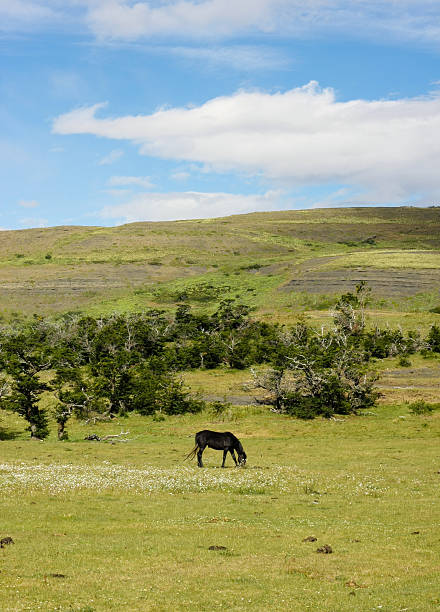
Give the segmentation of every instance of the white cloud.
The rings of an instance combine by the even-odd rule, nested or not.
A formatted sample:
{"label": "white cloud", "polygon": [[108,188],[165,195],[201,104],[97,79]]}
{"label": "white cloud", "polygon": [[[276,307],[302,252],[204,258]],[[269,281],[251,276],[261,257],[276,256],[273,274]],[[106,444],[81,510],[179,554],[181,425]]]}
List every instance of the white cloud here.
{"label": "white cloud", "polygon": [[98,163],[100,165],[110,165],[117,161],[119,159],[124,155],[124,151],[120,149],[115,149],[111,151],[110,152],[110,153],[99,160]]}
{"label": "white cloud", "polygon": [[435,0],[350,0],[248,0],[177,0],[161,3],[149,1],[131,2],[127,0],[108,0],[90,3],[86,19],[89,26],[97,37],[132,40],[159,35],[185,37],[214,38],[233,36],[245,32],[273,32],[302,36],[328,31],[345,31],[352,35],[380,35],[387,31],[388,36],[418,40],[439,41],[440,35],[439,17],[440,13],[439,3]]}
{"label": "white cloud", "polygon": [[138,186],[149,189],[153,186],[148,176],[113,176],[108,181],[109,185],[114,186]]}
{"label": "white cloud", "polygon": [[42,228],[47,227],[48,221],[48,219],[31,217],[27,217],[19,220],[20,225],[24,228]]}
{"label": "white cloud", "polygon": [[364,202],[359,201],[359,195],[346,188],[341,188],[327,194],[324,198],[316,200],[313,203],[309,202],[307,208],[311,208],[315,209],[339,207],[346,205],[347,206],[353,206],[353,204],[360,205]]}
{"label": "white cloud", "polygon": [[262,195],[243,195],[239,194],[190,192],[176,193],[158,193],[138,194],[125,203],[119,205],[105,206],[98,214],[103,218],[116,220],[123,223],[128,223],[138,221],[161,221],[181,219],[209,218],[258,211],[276,210],[280,208],[282,193],[278,191],[272,191]]}
{"label": "white cloud", "polygon": [[7,30],[14,29],[20,24],[30,24],[42,21],[50,21],[54,19],[56,15],[53,9],[49,6],[47,2],[41,1],[39,2],[31,0],[0,0],[0,30]]}
{"label": "white cloud", "polygon": [[87,21],[92,31],[100,38],[121,38],[131,40],[146,36],[162,35],[199,36],[205,38],[228,35],[235,31],[248,30],[253,27],[271,29],[273,9],[286,4],[286,0],[242,0],[235,2],[228,0],[207,0],[200,2],[181,0],[158,5],[152,2],[138,2],[134,4],[121,0],[108,0],[89,7]]}
{"label": "white cloud", "polygon": [[258,32],[303,37],[332,33],[339,36],[342,32],[350,37],[371,37],[412,41],[420,43],[438,43],[440,39],[440,3],[436,0],[162,0],[69,0],[0,0],[0,31],[50,25],[50,28],[82,30],[86,27],[100,40],[132,40],[155,37],[172,37],[173,41],[186,38],[217,39]]}
{"label": "white cloud", "polygon": [[18,202],[19,206],[26,208],[34,208],[40,205],[39,204],[37,201],[33,200],[28,201],[22,200],[21,200]]}
{"label": "white cloud", "polygon": [[160,110],[150,115],[126,116],[108,119],[95,117],[100,105],[78,109],[56,118],[53,131],[59,134],[91,134],[112,139],[129,140],[140,145],[141,153],[162,158],[201,163],[214,172],[234,171],[277,181],[293,187],[330,183],[351,188],[371,198],[372,203],[401,202],[408,198],[440,197],[440,96],[393,100],[357,100],[338,102],[332,89],[321,89],[314,81],[305,86],[282,93],[247,92],[242,90],[234,95],[215,98],[198,107]]}

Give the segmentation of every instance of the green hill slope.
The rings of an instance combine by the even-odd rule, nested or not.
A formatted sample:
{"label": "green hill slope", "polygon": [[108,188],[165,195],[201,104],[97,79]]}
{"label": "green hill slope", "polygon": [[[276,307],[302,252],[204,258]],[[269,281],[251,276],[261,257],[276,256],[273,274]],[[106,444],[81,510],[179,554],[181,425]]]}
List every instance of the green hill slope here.
{"label": "green hill slope", "polygon": [[367,280],[372,289],[376,307],[400,310],[426,311],[440,303],[440,208],[381,208],[322,209],[249,214],[214,219],[151,223],[135,223],[118,227],[64,227],[0,232],[0,285],[1,309],[7,315],[13,311],[46,313],[69,310],[98,311],[137,309],[150,306],[170,308],[178,301],[184,300],[199,308],[209,308],[225,297],[235,297],[264,312],[281,316],[300,308],[317,309],[329,307],[333,295],[350,289],[360,280]]}

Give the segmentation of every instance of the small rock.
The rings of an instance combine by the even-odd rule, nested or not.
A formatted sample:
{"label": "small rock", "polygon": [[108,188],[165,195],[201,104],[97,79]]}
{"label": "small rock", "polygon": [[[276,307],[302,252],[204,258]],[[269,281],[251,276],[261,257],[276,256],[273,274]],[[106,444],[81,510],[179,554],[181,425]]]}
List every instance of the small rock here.
{"label": "small rock", "polygon": [[313,542],[317,541],[317,538],[313,536],[309,536],[305,538],[301,541],[306,542]]}
{"label": "small rock", "polygon": [[227,550],[227,547],[223,546],[213,545],[208,547],[209,550],[216,550],[214,551],[223,550]]}
{"label": "small rock", "polygon": [[49,577],[56,578],[65,578],[66,576],[65,574],[59,573],[53,573],[49,574]]}
{"label": "small rock", "polygon": [[14,542],[12,538],[10,537],[5,537],[0,540],[0,548],[4,548],[7,545],[13,544]]}
{"label": "small rock", "polygon": [[102,439],[96,434],[91,434],[86,436],[85,436],[84,440],[93,441],[99,441]]}
{"label": "small rock", "polygon": [[323,546],[318,548],[316,551],[317,553],[330,554],[333,552],[331,546],[326,544],[326,545]]}

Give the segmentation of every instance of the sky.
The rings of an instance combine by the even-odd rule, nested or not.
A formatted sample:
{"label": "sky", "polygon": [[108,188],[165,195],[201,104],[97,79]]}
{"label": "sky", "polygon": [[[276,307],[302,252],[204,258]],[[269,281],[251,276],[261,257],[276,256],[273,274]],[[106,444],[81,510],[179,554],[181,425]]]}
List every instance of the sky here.
{"label": "sky", "polygon": [[440,202],[440,0],[34,0],[0,0],[0,230],[63,225],[116,225],[132,222],[216,217],[258,211],[374,205],[434,206]]}

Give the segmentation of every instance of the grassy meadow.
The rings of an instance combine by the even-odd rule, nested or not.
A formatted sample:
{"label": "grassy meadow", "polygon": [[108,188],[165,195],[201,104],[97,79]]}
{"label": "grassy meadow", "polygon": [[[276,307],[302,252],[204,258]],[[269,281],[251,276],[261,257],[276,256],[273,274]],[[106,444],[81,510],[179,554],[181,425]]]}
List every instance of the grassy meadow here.
{"label": "grassy meadow", "polygon": [[[1,441],[0,485],[2,493],[1,537],[10,536],[15,542],[0,549],[2,610],[161,610],[210,609],[369,610],[435,610],[440,608],[439,471],[440,414],[421,416],[410,415],[407,404],[384,405],[368,415],[328,421],[301,422],[249,406],[232,408],[220,418],[208,413],[196,416],[169,417],[164,421],[134,417],[97,425],[72,424],[69,442],[56,442],[54,433],[46,443],[28,442],[20,431],[24,426],[15,415],[5,415],[1,424],[13,439]],[[248,454],[248,467],[236,470],[228,459],[226,469],[220,469],[221,453],[207,449],[204,470],[182,460],[193,446],[193,433],[203,428],[234,431],[241,439]],[[86,433],[115,434],[128,431],[126,443],[87,442],[82,439]],[[331,554],[318,553],[316,549],[327,544],[334,550]],[[318,539],[304,543],[309,535]]]}
{"label": "grassy meadow", "polygon": [[[47,441],[29,441],[24,419],[0,410],[0,538],[14,539],[0,548],[0,611],[31,610],[74,612],[202,610],[293,610],[410,612],[440,610],[440,455],[440,409],[428,415],[413,415],[408,406],[417,399],[440,403],[440,359],[410,355],[410,365],[402,368],[397,358],[378,361],[382,396],[376,408],[359,416],[302,421],[270,412],[267,407],[253,405],[252,393],[245,386],[252,372],[224,368],[184,372],[185,383],[206,398],[229,401],[222,415],[207,410],[197,415],[140,417],[136,415],[99,423],[68,422],[69,441],[57,442],[54,423]],[[440,208],[405,207],[291,211],[168,223],[137,223],[114,228],[70,227],[0,232],[0,314],[4,319],[35,314],[54,315],[71,310],[94,314],[155,308],[173,311],[177,301],[189,303],[196,311],[212,312],[228,296],[251,306],[255,317],[291,324],[303,316],[312,326],[331,325],[330,310],[337,296],[366,279],[372,290],[367,323],[425,332],[440,321],[440,315],[429,311],[440,306]],[[194,446],[194,434],[201,429],[230,430],[240,438],[249,457],[246,468],[221,467],[221,452],[205,450],[203,470],[183,459]],[[123,434],[125,440],[85,441],[84,436],[94,433],[100,436]],[[316,552],[327,544],[332,553]]]}

